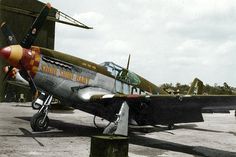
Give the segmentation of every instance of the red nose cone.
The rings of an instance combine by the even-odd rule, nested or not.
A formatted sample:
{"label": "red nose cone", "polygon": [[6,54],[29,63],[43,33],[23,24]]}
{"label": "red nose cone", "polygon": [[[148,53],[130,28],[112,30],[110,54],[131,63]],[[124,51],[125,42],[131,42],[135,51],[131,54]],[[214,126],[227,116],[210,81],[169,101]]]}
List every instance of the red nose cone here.
{"label": "red nose cone", "polygon": [[7,47],[0,49],[0,57],[5,58],[3,59],[8,59],[10,55],[11,51],[11,48],[10,47]]}

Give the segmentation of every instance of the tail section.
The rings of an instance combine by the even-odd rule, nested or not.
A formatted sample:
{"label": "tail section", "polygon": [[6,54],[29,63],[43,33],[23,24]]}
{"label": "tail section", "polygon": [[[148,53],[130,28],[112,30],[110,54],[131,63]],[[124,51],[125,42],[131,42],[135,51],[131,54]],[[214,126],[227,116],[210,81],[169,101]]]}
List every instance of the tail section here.
{"label": "tail section", "polygon": [[197,78],[195,78],[192,83],[187,93],[187,95],[199,95],[203,94],[203,86],[204,86],[202,81]]}

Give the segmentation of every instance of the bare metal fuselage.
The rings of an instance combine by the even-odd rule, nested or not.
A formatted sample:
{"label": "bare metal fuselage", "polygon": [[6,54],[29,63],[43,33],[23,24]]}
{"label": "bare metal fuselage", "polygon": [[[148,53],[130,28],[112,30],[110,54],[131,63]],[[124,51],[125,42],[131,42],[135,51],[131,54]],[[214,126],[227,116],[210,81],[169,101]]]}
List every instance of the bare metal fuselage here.
{"label": "bare metal fuselage", "polygon": [[61,61],[57,63],[54,61],[50,61],[41,57],[40,64],[38,70],[34,78],[35,83],[39,88],[52,94],[56,97],[61,100],[65,100],[70,101],[74,103],[86,102],[92,95],[97,94],[109,94],[115,92],[115,79],[93,71],[85,68],[73,65],[69,65]]}

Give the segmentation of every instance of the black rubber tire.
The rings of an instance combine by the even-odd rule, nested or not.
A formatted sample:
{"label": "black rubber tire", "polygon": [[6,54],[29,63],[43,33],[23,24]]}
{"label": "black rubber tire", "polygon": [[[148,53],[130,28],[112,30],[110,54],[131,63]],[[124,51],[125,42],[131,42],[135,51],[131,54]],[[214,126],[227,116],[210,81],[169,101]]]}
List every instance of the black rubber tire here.
{"label": "black rubber tire", "polygon": [[106,126],[101,127],[103,126],[101,126],[97,125],[96,121],[96,117],[98,116],[94,116],[93,121],[95,127],[99,129],[104,129],[108,127],[111,123],[110,121]]}
{"label": "black rubber tire", "polygon": [[41,105],[36,103],[36,100],[38,99],[34,100],[33,100],[31,104],[32,108],[36,110],[39,110],[41,107]]}
{"label": "black rubber tire", "polygon": [[169,124],[168,126],[168,130],[173,130],[175,127],[175,125],[173,124]]}
{"label": "black rubber tire", "polygon": [[46,131],[49,125],[49,119],[47,115],[43,124],[41,122],[43,119],[45,115],[46,114],[40,113],[36,113],[31,119],[30,123],[31,125],[32,130],[36,132],[39,132]]}

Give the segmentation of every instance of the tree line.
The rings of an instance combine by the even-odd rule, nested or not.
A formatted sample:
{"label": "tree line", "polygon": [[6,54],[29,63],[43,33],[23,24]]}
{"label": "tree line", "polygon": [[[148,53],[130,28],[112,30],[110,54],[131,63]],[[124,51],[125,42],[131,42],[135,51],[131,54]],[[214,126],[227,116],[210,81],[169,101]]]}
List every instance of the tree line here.
{"label": "tree line", "polygon": [[[225,81],[223,84],[223,85],[214,84],[214,86],[208,85],[210,84],[205,84],[203,87],[203,94],[208,95],[236,95],[236,88],[228,85]],[[171,90],[175,92],[177,92],[181,94],[187,94],[188,91],[190,87],[191,86],[186,84],[176,83],[175,85],[171,83],[165,83],[159,86],[165,90]]]}

